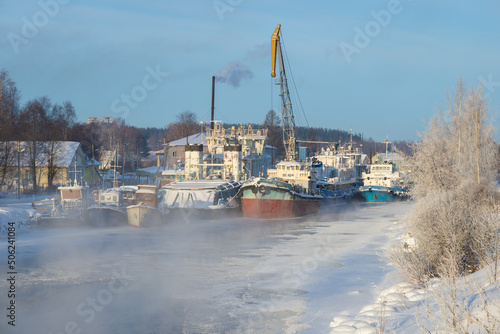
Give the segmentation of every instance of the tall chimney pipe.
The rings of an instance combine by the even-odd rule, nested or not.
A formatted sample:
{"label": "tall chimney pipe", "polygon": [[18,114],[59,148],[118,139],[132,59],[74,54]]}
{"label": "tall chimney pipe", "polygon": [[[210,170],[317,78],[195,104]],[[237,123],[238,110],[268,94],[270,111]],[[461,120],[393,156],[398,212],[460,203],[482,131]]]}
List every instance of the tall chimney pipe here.
{"label": "tall chimney pipe", "polygon": [[210,124],[212,131],[214,128],[214,106],[215,88],[215,76],[212,76],[212,98],[211,115],[211,124]]}

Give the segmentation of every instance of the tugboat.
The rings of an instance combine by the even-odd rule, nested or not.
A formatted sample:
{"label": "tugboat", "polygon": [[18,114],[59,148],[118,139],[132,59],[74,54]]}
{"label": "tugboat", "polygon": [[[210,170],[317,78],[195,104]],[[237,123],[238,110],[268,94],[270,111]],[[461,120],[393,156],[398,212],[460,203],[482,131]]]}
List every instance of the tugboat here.
{"label": "tugboat", "polygon": [[385,164],[376,164],[368,166],[368,173],[363,173],[363,183],[364,185],[359,188],[360,194],[363,200],[370,202],[381,202],[407,200],[408,198],[408,192],[403,186],[399,171],[395,171],[394,165],[390,163]]}
{"label": "tugboat", "polygon": [[137,204],[128,206],[127,205],[126,212],[129,224],[136,227],[143,227],[156,226],[161,224],[163,219],[163,214],[158,208],[158,193],[156,185],[138,185],[138,189],[135,194]]}
{"label": "tugboat", "polygon": [[83,221],[83,214],[89,205],[89,191],[88,187],[76,184],[72,186],[62,186],[58,187],[57,193],[53,201],[53,206],[50,214],[40,217],[37,221],[37,225],[41,227],[64,227],[80,225]]}
{"label": "tugboat", "polygon": [[135,204],[135,194],[138,188],[135,186],[122,186],[98,191],[96,195],[97,199],[97,204],[86,209],[83,216],[86,223],[90,225],[99,227],[106,226],[127,226],[127,218],[126,207]]}
{"label": "tugboat", "polygon": [[400,172],[396,169],[394,164],[388,159],[388,146],[389,142],[387,136],[386,141],[386,150],[384,162],[367,166],[367,171],[362,174],[363,185],[358,189],[363,200],[370,202],[378,202],[399,201],[408,199],[408,192],[404,185],[403,179]]}
{"label": "tugboat", "polygon": [[363,164],[362,154],[357,149],[353,151],[352,134],[351,129],[351,142],[347,144],[347,150],[338,143],[333,143],[333,145],[325,150],[323,149],[316,155],[312,157],[312,161],[311,165],[313,177],[317,180],[316,185],[321,194],[325,197],[322,204],[324,206],[331,206],[346,203],[358,193],[360,185],[362,185],[362,172],[366,165]]}
{"label": "tugboat", "polygon": [[311,177],[311,167],[296,161],[297,151],[296,152],[295,121],[286,76],[280,41],[280,31],[281,25],[278,25],[272,36],[272,77],[276,77],[276,58],[279,62],[279,78],[283,127],[283,132],[286,160],[277,164],[277,168],[268,170],[268,179],[259,178],[247,181],[241,186],[241,208],[245,217],[262,219],[275,218],[292,218],[317,213],[324,197],[320,195],[315,182]]}

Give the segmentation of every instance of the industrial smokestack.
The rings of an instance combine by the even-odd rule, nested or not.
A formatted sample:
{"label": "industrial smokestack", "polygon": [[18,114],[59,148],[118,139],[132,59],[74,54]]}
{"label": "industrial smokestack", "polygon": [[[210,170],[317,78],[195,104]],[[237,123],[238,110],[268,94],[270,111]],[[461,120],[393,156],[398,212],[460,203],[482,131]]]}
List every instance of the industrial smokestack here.
{"label": "industrial smokestack", "polygon": [[215,76],[213,76],[212,79],[212,98],[211,115],[211,122],[210,126],[213,131],[214,127],[214,105],[215,87]]}

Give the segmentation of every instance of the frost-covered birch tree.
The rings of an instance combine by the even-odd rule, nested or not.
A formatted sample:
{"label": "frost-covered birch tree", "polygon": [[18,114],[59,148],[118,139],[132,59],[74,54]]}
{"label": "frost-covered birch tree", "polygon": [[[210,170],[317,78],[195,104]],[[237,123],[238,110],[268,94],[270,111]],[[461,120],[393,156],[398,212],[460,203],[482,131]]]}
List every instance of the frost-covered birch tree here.
{"label": "frost-covered birch tree", "polygon": [[406,219],[406,225],[414,238],[416,246],[404,251],[396,251],[390,255],[401,271],[409,280],[420,284],[432,277],[457,277],[477,270],[493,261],[497,261],[496,257],[498,225],[498,215],[494,208],[494,183],[498,158],[498,153],[494,139],[495,130],[486,100],[481,87],[467,89],[463,81],[459,80],[456,85],[454,93],[448,95],[446,106],[431,119],[414,148],[415,153],[410,162],[413,167],[412,180],[412,196],[416,203]]}

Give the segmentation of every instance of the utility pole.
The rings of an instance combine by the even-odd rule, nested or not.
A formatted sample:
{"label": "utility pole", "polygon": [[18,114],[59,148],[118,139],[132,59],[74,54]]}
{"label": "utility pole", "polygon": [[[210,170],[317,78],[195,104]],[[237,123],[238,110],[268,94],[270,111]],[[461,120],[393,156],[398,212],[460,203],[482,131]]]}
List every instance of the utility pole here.
{"label": "utility pole", "polygon": [[20,199],[20,141],[18,141],[18,148],[17,152],[18,156],[18,174],[17,191],[17,198]]}
{"label": "utility pole", "polygon": [[126,146],[129,145],[124,142],[123,145],[123,150],[122,154],[123,152],[122,163],[123,163],[122,168],[122,180],[123,182],[123,178],[125,173],[125,160],[126,150]]}
{"label": "utility pole", "polygon": [[92,182],[94,185],[95,181],[95,156],[94,149],[94,145],[92,142],[92,167],[93,165],[92,170]]}

